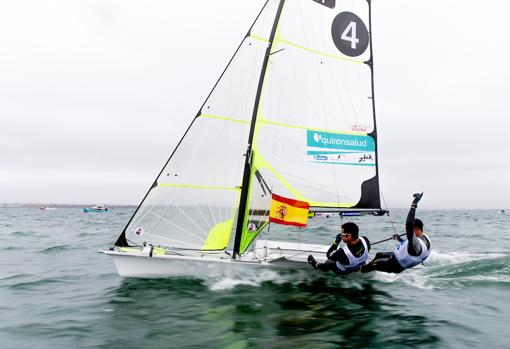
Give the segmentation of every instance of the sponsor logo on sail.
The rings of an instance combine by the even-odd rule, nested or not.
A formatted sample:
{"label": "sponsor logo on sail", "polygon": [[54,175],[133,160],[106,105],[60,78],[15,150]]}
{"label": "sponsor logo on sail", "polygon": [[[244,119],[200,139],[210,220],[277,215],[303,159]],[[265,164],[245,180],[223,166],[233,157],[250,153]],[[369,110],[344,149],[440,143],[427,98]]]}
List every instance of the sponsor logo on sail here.
{"label": "sponsor logo on sail", "polygon": [[356,132],[367,132],[367,131],[370,127],[366,125],[361,125],[355,124],[351,126],[351,131]]}
{"label": "sponsor logo on sail", "polygon": [[354,135],[307,130],[307,146],[310,147],[323,148],[348,150],[355,151],[364,151],[369,152],[375,150],[375,143],[373,138],[369,136],[359,135]]}

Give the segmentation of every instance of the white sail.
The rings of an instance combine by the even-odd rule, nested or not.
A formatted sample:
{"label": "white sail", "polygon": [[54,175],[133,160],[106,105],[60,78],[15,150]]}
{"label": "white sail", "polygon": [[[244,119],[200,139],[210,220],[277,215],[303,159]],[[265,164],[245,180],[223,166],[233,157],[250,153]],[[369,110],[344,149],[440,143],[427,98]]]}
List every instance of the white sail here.
{"label": "white sail", "polygon": [[254,132],[252,143],[251,177],[246,217],[243,223],[239,250],[242,254],[261,230],[254,230],[254,224],[262,228],[264,219],[257,217],[264,205],[260,197],[260,181],[254,179],[253,173],[259,173],[270,190],[286,197],[308,202],[310,206],[341,209],[350,208],[380,209],[376,148],[376,129],[373,108],[371,60],[369,26],[369,2],[362,0],[330,1],[300,0],[289,0],[284,2],[271,43],[271,51],[262,79],[259,102],[256,110]]}
{"label": "white sail", "polygon": [[168,246],[187,249],[216,250],[227,248],[238,208],[246,147],[262,63],[268,44],[266,39],[274,22],[275,10],[275,2],[266,4],[236,53],[169,160],[117,243],[119,245],[135,244],[140,245],[145,242],[155,245]]}
{"label": "white sail", "polygon": [[380,209],[375,116],[373,111],[372,62],[370,39],[370,2],[365,0],[269,0],[266,4],[174,152],[116,243],[120,246],[148,244],[203,251],[226,249],[231,239],[231,233],[235,230],[234,255],[245,252],[257,235],[267,226],[271,193],[306,202],[313,207],[339,209]]}
{"label": "white sail", "polygon": [[[376,177],[375,135],[369,136],[376,130],[372,104],[371,67],[364,63],[370,59],[367,28],[369,10],[367,0],[337,1],[335,7],[331,8],[309,0],[292,0],[285,3],[272,47],[272,53],[264,80],[264,86],[257,117],[257,128],[254,143],[255,156],[261,157],[269,166],[259,169],[270,186],[277,192],[308,202],[313,206],[340,207],[354,207],[362,198],[362,183]],[[357,13],[357,19],[332,32],[335,19],[341,15]],[[359,49],[358,55],[351,57],[340,51],[335,44],[335,40],[351,43],[354,50]],[[379,206],[376,199],[373,207]]]}

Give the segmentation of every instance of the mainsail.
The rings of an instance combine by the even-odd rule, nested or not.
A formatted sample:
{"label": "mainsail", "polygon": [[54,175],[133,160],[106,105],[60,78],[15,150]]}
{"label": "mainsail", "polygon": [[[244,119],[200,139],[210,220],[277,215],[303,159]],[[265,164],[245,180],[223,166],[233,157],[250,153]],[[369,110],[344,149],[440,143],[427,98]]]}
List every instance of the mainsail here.
{"label": "mainsail", "polygon": [[117,246],[141,245],[146,242],[154,245],[206,251],[226,249],[229,245],[233,247],[235,257],[245,252],[261,231],[267,227],[272,193],[307,202],[311,208],[338,210],[361,209],[380,210],[377,159],[377,143],[373,91],[373,80],[370,32],[370,0],[268,0],[223,73],[116,243]]}

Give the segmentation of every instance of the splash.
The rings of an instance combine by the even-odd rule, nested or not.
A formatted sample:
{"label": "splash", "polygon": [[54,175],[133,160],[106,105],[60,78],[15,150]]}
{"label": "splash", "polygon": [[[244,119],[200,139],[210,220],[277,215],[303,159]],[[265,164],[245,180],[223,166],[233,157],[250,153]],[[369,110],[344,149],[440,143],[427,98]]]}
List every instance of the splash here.
{"label": "splash", "polygon": [[282,274],[272,270],[266,270],[256,273],[248,273],[239,275],[236,277],[218,277],[208,281],[209,287],[212,291],[220,291],[232,289],[238,286],[245,285],[250,286],[257,287],[261,285],[265,282],[280,283],[284,283],[290,281],[289,275]]}

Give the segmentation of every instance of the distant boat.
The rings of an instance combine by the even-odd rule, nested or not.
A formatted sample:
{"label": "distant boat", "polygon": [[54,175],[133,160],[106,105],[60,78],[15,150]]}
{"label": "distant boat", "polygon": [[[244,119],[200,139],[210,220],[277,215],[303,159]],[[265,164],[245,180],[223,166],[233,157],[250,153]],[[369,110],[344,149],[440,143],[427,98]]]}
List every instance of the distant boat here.
{"label": "distant boat", "polygon": [[111,209],[102,204],[96,204],[96,205],[91,207],[87,207],[83,208],[83,211],[86,212],[103,212],[110,211]]}
{"label": "distant boat", "polygon": [[42,210],[55,210],[55,208],[53,207],[52,207],[43,206],[39,208]]}
{"label": "distant boat", "polygon": [[499,211],[501,212],[499,213],[505,213],[505,210],[503,209]]}

